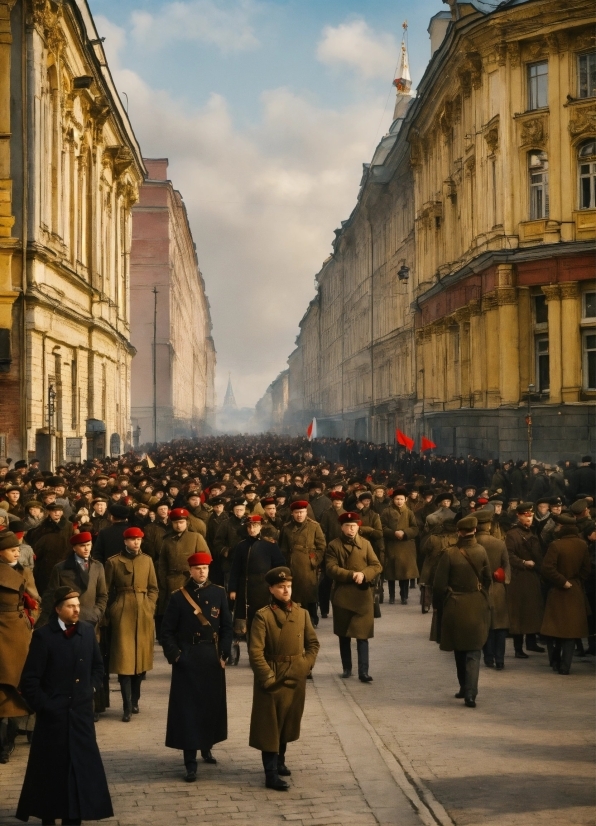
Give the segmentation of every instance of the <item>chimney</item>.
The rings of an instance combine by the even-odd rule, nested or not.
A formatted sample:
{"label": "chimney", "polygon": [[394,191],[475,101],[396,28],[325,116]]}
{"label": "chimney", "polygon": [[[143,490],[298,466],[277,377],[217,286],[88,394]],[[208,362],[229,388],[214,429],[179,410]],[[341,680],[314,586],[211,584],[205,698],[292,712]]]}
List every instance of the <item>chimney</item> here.
{"label": "chimney", "polygon": [[167,158],[159,158],[155,159],[145,158],[143,160],[148,172],[148,179],[156,181],[164,181],[168,180],[167,174],[168,164],[169,162]]}
{"label": "chimney", "polygon": [[428,29],[431,42],[431,58],[441,45],[446,35],[449,24],[452,18],[450,11],[440,11],[431,18]]}

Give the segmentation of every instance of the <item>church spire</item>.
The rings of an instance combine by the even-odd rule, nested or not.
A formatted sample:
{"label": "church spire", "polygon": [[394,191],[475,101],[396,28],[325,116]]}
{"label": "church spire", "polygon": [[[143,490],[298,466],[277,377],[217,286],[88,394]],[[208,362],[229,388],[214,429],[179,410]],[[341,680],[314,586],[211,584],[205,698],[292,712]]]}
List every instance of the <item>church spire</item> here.
{"label": "church spire", "polygon": [[231,374],[229,373],[228,383],[225,395],[223,404],[223,408],[232,408],[236,410],[237,406],[231,382]]}
{"label": "church spire", "polygon": [[399,69],[396,77],[393,82],[397,92],[397,96],[394,114],[394,120],[402,116],[404,98],[409,102],[412,83],[409,68],[409,63],[407,47],[407,33],[408,25],[406,20],[403,24],[403,34],[401,46],[401,57]]}

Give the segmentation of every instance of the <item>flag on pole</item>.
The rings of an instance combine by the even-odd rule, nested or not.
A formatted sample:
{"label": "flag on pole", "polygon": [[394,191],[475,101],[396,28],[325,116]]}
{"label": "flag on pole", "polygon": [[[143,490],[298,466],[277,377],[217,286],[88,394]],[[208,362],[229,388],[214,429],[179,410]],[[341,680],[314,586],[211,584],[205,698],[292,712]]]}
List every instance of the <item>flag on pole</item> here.
{"label": "flag on pole", "polygon": [[142,462],[146,462],[148,468],[153,468],[156,466],[155,465],[146,452],[141,455],[140,460]]}
{"label": "flag on pole", "polygon": [[414,440],[407,436],[400,430],[396,428],[396,440],[398,444],[404,446],[407,450],[411,451],[414,446]]}
{"label": "flag on pole", "polygon": [[421,443],[420,448],[421,452],[435,448],[436,448],[436,444],[423,435],[421,438]]}
{"label": "flag on pole", "polygon": [[308,439],[311,441],[317,438],[317,427],[316,418],[313,418],[306,431]]}

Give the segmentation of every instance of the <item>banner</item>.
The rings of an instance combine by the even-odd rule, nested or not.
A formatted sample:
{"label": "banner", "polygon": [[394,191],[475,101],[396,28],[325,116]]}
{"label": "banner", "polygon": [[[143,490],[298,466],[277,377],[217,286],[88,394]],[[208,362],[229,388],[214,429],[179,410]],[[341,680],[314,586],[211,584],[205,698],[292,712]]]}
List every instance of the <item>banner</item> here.
{"label": "banner", "polygon": [[407,436],[400,430],[396,428],[396,440],[398,444],[404,446],[407,450],[411,451],[414,446],[414,440]]}
{"label": "banner", "polygon": [[432,449],[436,448],[436,444],[423,435],[421,439],[420,451],[423,452]]}
{"label": "banner", "polygon": [[317,438],[317,429],[316,418],[313,418],[306,431],[308,439],[311,441]]}

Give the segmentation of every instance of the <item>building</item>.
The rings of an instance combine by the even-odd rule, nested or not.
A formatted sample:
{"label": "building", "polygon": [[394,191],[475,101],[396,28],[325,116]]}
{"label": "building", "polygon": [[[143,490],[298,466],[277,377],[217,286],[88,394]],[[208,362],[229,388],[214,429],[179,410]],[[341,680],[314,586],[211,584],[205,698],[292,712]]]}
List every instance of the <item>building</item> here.
{"label": "building", "polygon": [[131,326],[131,340],[137,352],[132,366],[132,418],[136,445],[204,435],[214,427],[215,404],[214,393],[215,354],[209,305],[185,206],[181,195],[168,179],[168,160],[164,159],[144,159],[149,175],[140,190],[140,198],[133,211],[131,266],[131,291],[134,309]]}
{"label": "building", "polygon": [[409,97],[407,63],[402,59],[393,124],[364,169],[358,201],[349,219],[337,230],[332,253],[317,276],[318,291],[301,323],[296,350],[289,359],[289,399],[286,420],[297,433],[316,415],[319,433],[392,443],[396,427],[413,436],[428,435],[441,453],[524,457],[528,449],[527,409],[530,403],[534,457],[552,461],[596,449],[594,423],[596,392],[596,289],[593,282],[596,229],[596,51],[594,4],[578,0],[562,19],[557,0],[514,0],[498,8],[478,0],[450,0],[450,10],[434,15],[429,28],[432,56],[414,98]]}
{"label": "building", "polygon": [[130,440],[130,369],[134,350],[130,342],[129,264],[131,213],[144,172],[140,150],[112,80],[103,48],[85,0],[11,0],[0,4],[0,408],[0,454],[16,458],[36,455],[44,468],[89,457],[121,454]]}
{"label": "building", "polygon": [[270,384],[262,398],[256,403],[253,424],[250,431],[257,432],[272,432],[281,434],[290,430],[286,423],[289,404],[289,380],[290,370],[286,369],[280,373],[276,379]]}

